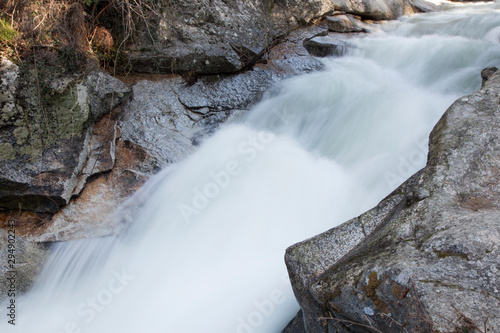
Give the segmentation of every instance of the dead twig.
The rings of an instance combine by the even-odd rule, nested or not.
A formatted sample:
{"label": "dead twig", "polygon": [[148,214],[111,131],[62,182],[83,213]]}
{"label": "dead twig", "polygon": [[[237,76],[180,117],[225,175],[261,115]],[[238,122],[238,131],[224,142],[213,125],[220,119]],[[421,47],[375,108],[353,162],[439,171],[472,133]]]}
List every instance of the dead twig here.
{"label": "dead twig", "polygon": [[[367,321],[371,324],[369,325],[368,325],[352,321],[349,320],[332,317],[320,317],[317,319],[322,320],[333,320],[339,323],[347,324],[348,325],[345,325],[349,327],[354,325],[371,329],[372,330],[377,333],[384,333],[373,326],[373,324],[369,320]],[[366,316],[365,317],[367,320]]]}

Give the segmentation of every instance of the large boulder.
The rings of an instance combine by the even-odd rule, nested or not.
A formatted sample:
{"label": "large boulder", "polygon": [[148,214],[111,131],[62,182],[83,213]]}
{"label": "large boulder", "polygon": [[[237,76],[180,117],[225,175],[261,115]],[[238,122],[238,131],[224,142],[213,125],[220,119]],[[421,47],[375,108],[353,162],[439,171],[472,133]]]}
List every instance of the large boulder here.
{"label": "large boulder", "polygon": [[500,332],[500,273],[500,138],[498,130],[500,123],[500,71],[489,76],[482,89],[472,95],[458,99],[446,112],[431,133],[427,165],[386,198],[375,208],[327,232],[292,246],[286,252],[286,261],[295,294],[304,312],[303,322],[307,332],[399,332],[403,331],[432,332]]}
{"label": "large boulder", "polygon": [[133,44],[128,47],[127,54],[132,71],[151,73],[174,73],[195,72],[199,74],[210,74],[233,73],[244,68],[248,60],[270,46],[274,39],[289,32],[300,24],[305,24],[333,9],[333,2],[325,0],[291,1],[256,0],[246,1],[224,0],[206,1],[184,1],[169,2],[166,6],[161,4],[153,16],[157,18],[137,31],[141,37]]}
{"label": "large boulder", "polygon": [[73,77],[55,75],[51,78],[48,73],[42,73],[29,68],[21,70],[11,62],[2,58],[0,65],[2,84],[0,88],[0,185],[0,209],[20,209],[41,212],[55,212],[68,203],[72,196],[78,194],[87,178],[93,174],[105,171],[112,167],[113,159],[110,155],[113,150],[111,141],[105,144],[97,142],[92,132],[94,123],[130,96],[130,90],[118,80],[100,72],[91,72],[82,80],[77,80]]}
{"label": "large boulder", "polygon": [[[149,73],[178,73],[195,72],[199,74],[209,74],[232,73],[246,68],[250,59],[267,51],[277,37],[283,36],[300,26],[307,25],[324,16],[339,10],[368,19],[377,20],[395,19],[402,15],[407,15],[420,11],[421,6],[415,6],[408,0],[365,0],[359,1],[337,0],[254,0],[246,1],[227,0],[195,1],[171,1],[163,5],[159,5],[149,16],[154,18],[135,28],[137,36],[127,47],[126,54],[128,58],[127,64],[131,71]],[[414,0],[421,4],[426,2],[422,0]],[[114,26],[109,27],[112,32]]]}

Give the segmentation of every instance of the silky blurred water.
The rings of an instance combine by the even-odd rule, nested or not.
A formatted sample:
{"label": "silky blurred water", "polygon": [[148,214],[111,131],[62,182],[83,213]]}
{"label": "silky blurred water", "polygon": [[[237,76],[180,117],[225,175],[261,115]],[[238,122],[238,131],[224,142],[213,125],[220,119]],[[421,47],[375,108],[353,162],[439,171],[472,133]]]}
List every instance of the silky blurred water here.
{"label": "silky blurred water", "polygon": [[56,245],[33,290],[19,301],[17,326],[12,327],[3,320],[0,324],[1,332],[87,332],[91,333],[136,332],[276,333],[281,331],[298,309],[287,278],[283,257],[286,247],[337,225],[369,209],[425,164],[428,136],[435,123],[455,99],[480,88],[480,72],[484,67],[498,66],[500,61],[500,13],[495,3],[470,6],[459,6],[442,12],[418,15],[387,23],[371,37],[357,40],[347,57],[324,59],[325,70],[286,80],[251,111],[241,123],[225,126],[182,163],[153,177],[140,195],[148,198],[140,208],[141,212],[125,235],[100,239],[75,241]]}

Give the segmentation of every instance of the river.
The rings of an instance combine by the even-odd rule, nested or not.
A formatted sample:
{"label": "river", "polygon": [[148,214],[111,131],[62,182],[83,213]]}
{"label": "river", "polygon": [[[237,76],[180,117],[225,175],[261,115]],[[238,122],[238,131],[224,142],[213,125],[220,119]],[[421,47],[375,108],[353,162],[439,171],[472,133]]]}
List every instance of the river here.
{"label": "river", "polygon": [[127,205],[139,213],[125,233],[112,237],[55,244],[39,278],[31,292],[18,300],[18,321],[15,327],[0,322],[1,332],[52,333],[73,332],[106,333],[116,332],[181,333],[278,333],[299,309],[287,278],[283,257],[286,247],[333,227],[371,208],[411,175],[425,165],[428,136],[434,125],[455,99],[478,89],[481,85],[480,70],[500,63],[500,5],[490,4],[452,5],[440,12],[417,15],[386,23],[372,36],[355,40],[347,55],[340,58],[324,58],[325,70],[284,80],[242,119],[225,125],[186,160],[155,175]]}

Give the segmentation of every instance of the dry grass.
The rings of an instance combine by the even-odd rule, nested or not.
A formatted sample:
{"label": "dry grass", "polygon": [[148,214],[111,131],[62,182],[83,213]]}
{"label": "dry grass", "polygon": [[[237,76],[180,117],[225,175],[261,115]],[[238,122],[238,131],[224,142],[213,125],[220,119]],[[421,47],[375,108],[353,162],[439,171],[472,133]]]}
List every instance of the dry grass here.
{"label": "dry grass", "polygon": [[[160,20],[167,21],[155,1],[149,0],[14,0],[5,0],[0,2],[0,53],[6,55],[18,63],[37,57],[39,63],[43,62],[49,65],[56,65],[63,66],[68,72],[79,73],[85,71],[86,67],[97,62],[106,69],[111,69],[118,63],[123,60],[123,50],[128,43],[133,43],[133,39],[139,29],[146,32],[154,47],[154,30],[151,26]],[[9,38],[1,39],[3,30]],[[161,8],[166,8],[164,3]]]}

